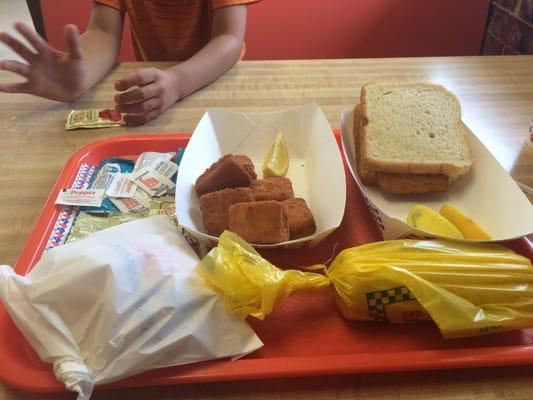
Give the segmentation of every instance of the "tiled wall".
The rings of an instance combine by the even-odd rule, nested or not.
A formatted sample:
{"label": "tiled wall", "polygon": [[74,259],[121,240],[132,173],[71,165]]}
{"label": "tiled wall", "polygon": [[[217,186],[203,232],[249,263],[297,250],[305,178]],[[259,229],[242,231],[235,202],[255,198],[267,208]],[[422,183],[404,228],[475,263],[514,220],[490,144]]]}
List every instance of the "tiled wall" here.
{"label": "tiled wall", "polygon": [[491,2],[483,46],[482,50],[482,54],[487,55],[528,54],[533,54],[533,0],[491,0]]}

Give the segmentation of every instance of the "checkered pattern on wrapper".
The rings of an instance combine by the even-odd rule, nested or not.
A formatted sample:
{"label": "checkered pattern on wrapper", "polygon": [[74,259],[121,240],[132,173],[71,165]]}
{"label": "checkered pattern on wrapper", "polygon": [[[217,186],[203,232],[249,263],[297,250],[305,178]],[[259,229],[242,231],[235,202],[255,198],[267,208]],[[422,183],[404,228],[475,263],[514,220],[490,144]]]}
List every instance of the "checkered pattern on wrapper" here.
{"label": "checkered pattern on wrapper", "polygon": [[387,305],[410,300],[414,300],[415,298],[406,286],[403,286],[394,288],[366,293],[369,316],[374,320],[382,322],[387,321],[386,310]]}
{"label": "checkered pattern on wrapper", "polygon": [[[45,251],[58,246],[64,244],[78,214],[78,208],[71,206],[63,206],[59,214],[55,224],[52,230],[46,246]],[[88,188],[93,176],[97,170],[97,166],[93,166],[86,164],[82,164],[79,169],[76,177],[71,187],[75,189],[83,189]]]}

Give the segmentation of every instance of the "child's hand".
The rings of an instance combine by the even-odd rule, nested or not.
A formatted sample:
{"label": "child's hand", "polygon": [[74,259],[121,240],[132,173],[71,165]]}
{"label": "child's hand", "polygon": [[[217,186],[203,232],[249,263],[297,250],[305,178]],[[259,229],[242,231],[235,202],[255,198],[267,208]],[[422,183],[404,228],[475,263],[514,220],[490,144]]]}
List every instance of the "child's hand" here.
{"label": "child's hand", "polygon": [[23,23],[16,23],[15,27],[28,41],[34,49],[29,48],[17,39],[5,32],[0,32],[0,40],[28,62],[26,63],[19,62],[14,60],[0,60],[0,69],[12,72],[26,78],[26,82],[10,83],[0,83],[0,92],[15,93],[26,93],[60,101],[73,101],[85,90],[87,73],[80,45],[78,28],[73,25],[65,26],[65,40],[68,47],[68,52],[62,52],[51,47],[36,33]]}
{"label": "child's hand", "polygon": [[178,82],[175,75],[170,72],[157,69],[158,68],[143,68],[126,78],[120,80],[115,83],[115,89],[119,91],[125,91],[133,86],[137,86],[137,88],[115,96],[116,105],[116,109],[122,113],[126,113],[125,120],[126,124],[131,125],[138,125],[143,124],[155,118],[161,114],[174,104],[179,98]]}

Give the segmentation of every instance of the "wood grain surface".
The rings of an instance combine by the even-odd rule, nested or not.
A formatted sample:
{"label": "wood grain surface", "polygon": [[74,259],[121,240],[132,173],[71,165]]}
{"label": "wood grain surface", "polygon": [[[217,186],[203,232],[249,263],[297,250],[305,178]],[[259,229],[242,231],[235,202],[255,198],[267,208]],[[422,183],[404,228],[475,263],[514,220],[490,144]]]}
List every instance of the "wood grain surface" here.
{"label": "wood grain surface", "polygon": [[[525,145],[529,125],[533,117],[533,56],[500,56],[491,57],[414,58],[343,60],[253,61],[241,62],[219,80],[177,104],[156,120],[141,127],[66,131],[64,126],[68,110],[113,106],[114,80],[125,76],[142,66],[166,67],[166,63],[127,63],[116,66],[103,81],[73,104],[61,104],[25,95],[0,95],[0,263],[13,265],[63,165],[72,153],[90,142],[123,134],[192,132],[207,107],[221,107],[244,112],[272,111],[312,102],[319,103],[333,128],[338,128],[341,110],[357,103],[362,83],[374,80],[422,80],[443,84],[457,95],[461,104],[464,121],[516,180],[533,188],[533,151]],[[94,399],[114,398],[135,399],[346,399],[350,398],[367,399],[533,399],[533,367],[507,367],[456,371],[417,372],[221,383],[96,392]],[[72,394],[49,395],[21,392],[0,382],[0,400],[75,398]],[[0,70],[0,82],[12,81],[14,76]]]}

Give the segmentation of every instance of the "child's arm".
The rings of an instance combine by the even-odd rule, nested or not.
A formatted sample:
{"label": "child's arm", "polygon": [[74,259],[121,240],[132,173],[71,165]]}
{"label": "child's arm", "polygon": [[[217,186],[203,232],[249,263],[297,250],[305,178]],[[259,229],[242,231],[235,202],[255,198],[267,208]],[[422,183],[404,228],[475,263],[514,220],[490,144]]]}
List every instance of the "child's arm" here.
{"label": "child's arm", "polygon": [[123,21],[120,11],[106,6],[95,4],[88,27],[85,33],[80,36],[77,27],[73,25],[66,25],[65,30],[65,41],[68,48],[68,52],[62,52],[52,47],[37,34],[27,26],[21,23],[15,24],[15,28],[26,38],[33,48],[28,47],[16,38],[4,32],[0,32],[0,40],[12,49],[24,59],[26,63],[10,60],[0,60],[0,69],[10,71],[26,79],[22,82],[0,84],[0,92],[19,93],[26,93],[60,101],[73,101],[97,82],[113,65],[120,48]]}
{"label": "child's arm", "polygon": [[131,125],[142,124],[158,116],[170,107],[177,101],[212,82],[222,75],[238,61],[241,53],[246,25],[246,14],[247,10],[245,4],[225,7],[215,10],[213,18],[212,35],[211,40],[199,51],[189,59],[177,65],[165,70],[150,68],[140,69],[132,75],[116,82],[115,88],[120,91],[124,91],[136,85],[137,88],[115,96],[118,111],[127,113],[126,122]]}

